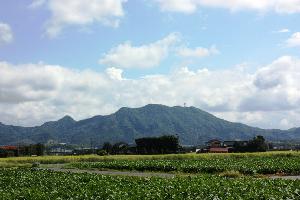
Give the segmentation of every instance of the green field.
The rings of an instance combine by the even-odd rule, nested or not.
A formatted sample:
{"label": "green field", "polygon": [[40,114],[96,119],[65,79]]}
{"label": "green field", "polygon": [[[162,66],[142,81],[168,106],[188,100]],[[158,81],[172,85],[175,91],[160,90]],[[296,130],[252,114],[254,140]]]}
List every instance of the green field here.
{"label": "green field", "polygon": [[0,172],[0,199],[35,199],[39,200],[46,199],[138,199],[199,199],[203,200],[206,199],[300,199],[300,181],[262,179],[246,177],[233,179],[221,177],[213,175],[204,175],[196,177],[178,177],[170,179],[156,178],[141,178],[133,177],[111,176],[84,174],[76,174],[57,172],[43,171],[39,171],[27,169],[2,169]]}
{"label": "green field", "polygon": [[[6,158],[0,159],[0,200],[19,199],[300,199],[300,180],[292,180],[272,179],[259,174],[287,174],[300,175],[300,152],[268,152],[266,153],[226,154],[185,154],[163,155],[133,155],[99,156],[95,155],[81,156],[54,156],[32,157]],[[31,168],[32,164],[37,162],[41,163],[41,167],[47,167],[47,164],[62,164],[82,169],[120,170],[129,171],[176,172],[175,178],[148,178],[124,176],[114,176],[79,173],[54,172],[47,170]]]}
{"label": "green field", "polygon": [[197,154],[193,153],[183,154],[176,154],[154,155],[116,155],[100,156],[96,155],[64,156],[49,156],[27,157],[20,157],[0,158],[0,166],[5,163],[8,164],[25,164],[37,162],[44,164],[70,163],[75,162],[94,162],[101,161],[124,160],[197,160],[201,159],[222,158],[238,158],[261,157],[286,157],[295,158],[300,157],[300,152],[280,151],[275,152],[271,152],[251,153],[241,153],[219,154],[209,154],[211,153],[203,154]]}
{"label": "green field", "polygon": [[242,174],[252,175],[253,174],[283,174],[296,175],[300,174],[300,157],[294,157],[292,158],[279,156],[281,157],[259,157],[237,158],[232,157],[228,158],[211,158],[195,160],[137,160],[133,161],[117,160],[112,161],[92,162],[87,162],[73,163],[69,166],[81,169],[97,169],[104,170],[108,169],[121,170],[126,170],[149,171],[172,172],[195,173],[217,173],[229,171],[236,171]]}
{"label": "green field", "polygon": [[300,153],[296,152],[265,152],[267,153],[223,154],[181,154],[159,155],[126,155],[104,156],[91,155],[83,156],[54,156],[32,157],[6,158],[0,159],[0,167],[30,167],[32,163],[37,162],[43,164],[68,164],[67,166],[83,169],[102,169],[124,170],[151,171],[172,172],[195,173],[217,173],[229,171],[236,171],[245,174],[281,174],[300,175]]}

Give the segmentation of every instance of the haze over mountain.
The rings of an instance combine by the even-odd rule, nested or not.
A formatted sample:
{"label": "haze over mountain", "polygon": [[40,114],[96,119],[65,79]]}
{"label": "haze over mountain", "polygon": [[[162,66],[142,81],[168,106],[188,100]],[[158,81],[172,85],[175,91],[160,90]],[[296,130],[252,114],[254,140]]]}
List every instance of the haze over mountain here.
{"label": "haze over mountain", "polygon": [[135,138],[165,135],[178,135],[180,139],[181,144],[200,144],[212,138],[219,138],[225,140],[247,140],[257,135],[262,135],[271,141],[280,140],[300,140],[300,128],[296,128],[288,130],[268,130],[252,127],[239,123],[234,123],[218,118],[211,114],[194,107],[182,107],[178,106],[172,107],[154,104],[150,104],[140,108],[123,108],[112,114],[103,116],[99,115],[85,120],[76,121],[68,115],[57,121],[47,122],[40,126],[32,127],[24,127],[0,124],[0,145],[23,143],[46,143],[50,141],[61,142],[80,145],[83,144],[87,145],[91,143],[97,144],[101,144],[105,142],[117,142],[121,141],[129,143],[133,143]]}

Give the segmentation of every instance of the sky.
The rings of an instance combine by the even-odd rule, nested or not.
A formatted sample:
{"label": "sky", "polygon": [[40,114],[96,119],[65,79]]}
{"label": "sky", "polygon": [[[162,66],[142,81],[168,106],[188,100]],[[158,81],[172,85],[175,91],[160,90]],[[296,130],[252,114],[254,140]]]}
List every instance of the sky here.
{"label": "sky", "polygon": [[300,30],[299,26],[300,14],[300,0],[25,0],[2,0],[0,4],[0,122],[13,125],[34,126],[69,115],[78,120],[98,115],[110,114],[122,107],[140,107],[150,103],[172,106],[179,105],[195,106],[226,120],[263,128],[274,128],[287,129],[300,126]]}

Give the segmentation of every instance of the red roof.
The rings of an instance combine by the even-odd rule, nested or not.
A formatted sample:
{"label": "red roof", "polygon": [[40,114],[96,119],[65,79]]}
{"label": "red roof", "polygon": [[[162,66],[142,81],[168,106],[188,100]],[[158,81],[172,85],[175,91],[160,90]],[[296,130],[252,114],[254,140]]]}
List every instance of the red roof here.
{"label": "red roof", "polygon": [[216,153],[228,153],[228,149],[230,149],[226,147],[226,148],[219,147],[217,148],[211,148],[210,147],[209,152]]}
{"label": "red roof", "polygon": [[15,146],[0,146],[0,149],[7,150],[17,150],[17,147]]}

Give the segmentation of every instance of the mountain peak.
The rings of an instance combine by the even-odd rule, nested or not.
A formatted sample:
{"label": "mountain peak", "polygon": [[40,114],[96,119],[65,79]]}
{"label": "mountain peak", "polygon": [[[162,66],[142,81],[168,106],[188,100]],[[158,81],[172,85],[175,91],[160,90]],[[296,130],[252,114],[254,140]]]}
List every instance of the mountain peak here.
{"label": "mountain peak", "polygon": [[52,121],[46,122],[41,126],[45,127],[68,127],[72,125],[76,122],[73,118],[68,115],[67,115],[62,118],[56,121]]}
{"label": "mountain peak", "polygon": [[64,117],[58,120],[58,121],[63,122],[61,121],[68,122],[75,122],[75,121],[71,116],[67,115],[64,116]]}

